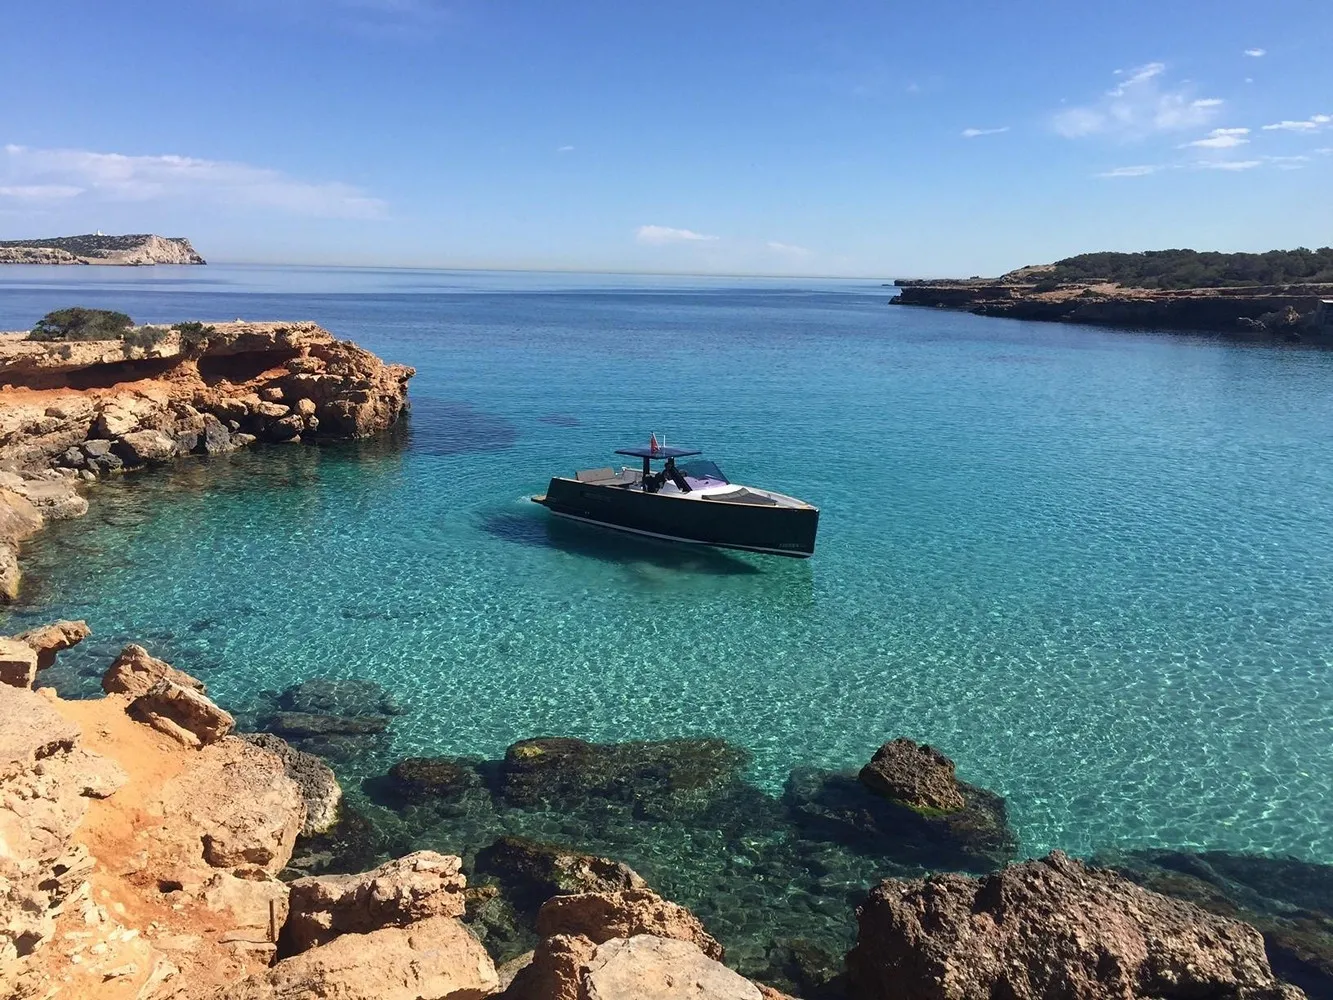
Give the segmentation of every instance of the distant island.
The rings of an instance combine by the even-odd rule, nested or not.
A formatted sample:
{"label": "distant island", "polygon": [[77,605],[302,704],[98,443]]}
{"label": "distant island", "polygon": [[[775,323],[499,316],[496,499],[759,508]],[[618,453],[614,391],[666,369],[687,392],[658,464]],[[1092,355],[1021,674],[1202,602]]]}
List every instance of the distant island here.
{"label": "distant island", "polygon": [[151,234],[113,235],[96,234],[23,240],[0,241],[0,264],[111,265],[191,264],[202,265],[206,262],[184,237],[168,238]]}
{"label": "distant island", "polygon": [[1313,250],[1303,248],[1256,253],[1219,253],[1179,249],[1133,253],[1102,252],[1084,254],[1041,265],[1028,265],[995,278],[924,280],[902,279],[894,283],[899,290],[892,303],[964,310],[983,315],[1121,327],[1211,332],[1236,337],[1314,343],[1333,346],[1333,247]]}

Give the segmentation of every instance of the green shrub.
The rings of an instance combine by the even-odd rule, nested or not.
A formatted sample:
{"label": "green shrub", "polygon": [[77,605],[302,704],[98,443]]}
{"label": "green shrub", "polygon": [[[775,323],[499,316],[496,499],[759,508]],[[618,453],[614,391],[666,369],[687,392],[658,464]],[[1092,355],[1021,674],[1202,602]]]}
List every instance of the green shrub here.
{"label": "green shrub", "polygon": [[190,353],[200,350],[217,331],[214,326],[203,324],[197,321],[176,323],[170,328],[179,334],[183,351]]}
{"label": "green shrub", "polygon": [[60,341],[64,340],[91,341],[121,339],[133,326],[133,320],[126,314],[115,311],[75,307],[49,312],[35,324],[27,339],[35,341]]}
{"label": "green shrub", "polygon": [[161,344],[168,332],[165,328],[150,326],[143,326],[125,332],[121,337],[127,349],[137,347],[147,351]]}

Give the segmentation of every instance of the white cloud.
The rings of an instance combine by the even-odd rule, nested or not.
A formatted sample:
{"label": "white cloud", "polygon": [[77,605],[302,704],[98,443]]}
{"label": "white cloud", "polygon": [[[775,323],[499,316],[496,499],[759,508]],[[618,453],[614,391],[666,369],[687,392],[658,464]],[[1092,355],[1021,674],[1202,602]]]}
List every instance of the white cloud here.
{"label": "white cloud", "polygon": [[658,246],[679,243],[702,242],[710,242],[719,240],[717,236],[701,234],[690,230],[654,225],[642,225],[636,230],[635,239],[641,244]]}
{"label": "white cloud", "polygon": [[1232,148],[1246,144],[1251,140],[1243,137],[1251,133],[1249,128],[1216,128],[1211,131],[1208,137],[1183,144],[1180,148],[1198,147],[1202,148],[1221,149]]}
{"label": "white cloud", "polygon": [[557,148],[556,151],[558,153],[566,153],[574,151],[575,147],[572,145],[564,145]]}
{"label": "white cloud", "polygon": [[965,138],[972,138],[989,135],[1000,134],[1010,131],[1009,125],[1004,127],[988,128],[967,128],[962,131],[961,136]]}
{"label": "white cloud", "polygon": [[1309,132],[1318,130],[1321,126],[1333,121],[1333,117],[1323,114],[1316,114],[1305,120],[1286,120],[1263,126],[1264,131],[1280,131]]}
{"label": "white cloud", "polygon": [[1224,103],[1223,99],[1211,97],[1195,98],[1189,84],[1165,85],[1166,64],[1155,62],[1126,71],[1116,71],[1122,79],[1096,102],[1064,109],[1053,116],[1052,125],[1056,132],[1069,138],[1103,135],[1129,140],[1145,138],[1153,134],[1199,128],[1212,120]]}
{"label": "white cloud", "polygon": [[1232,171],[1242,171],[1261,166],[1263,161],[1259,160],[1231,161],[1223,160],[1221,161],[1200,161],[1194,165],[1201,169],[1208,169]]}
{"label": "white cloud", "polygon": [[1322,147],[1314,150],[1315,153],[1321,155],[1333,155],[1333,147]]}
{"label": "white cloud", "polygon": [[61,200],[75,197],[82,193],[85,189],[72,185],[50,184],[37,184],[35,185],[20,185],[0,186],[0,197],[29,201]]}
{"label": "white cloud", "polygon": [[1266,55],[1266,49],[1262,48],[1252,48],[1244,50],[1243,54],[1248,57],[1255,58],[1260,58]]}
{"label": "white cloud", "polygon": [[807,256],[812,252],[808,249],[797,245],[787,244],[775,241],[768,241],[766,245],[768,249],[774,252],[786,255],[801,257]]}
{"label": "white cloud", "polygon": [[0,163],[0,181],[6,188],[65,192],[62,197],[81,197],[104,201],[149,201],[179,199],[272,209],[312,217],[370,219],[384,216],[386,204],[353,186],[336,182],[308,182],[291,178],[279,171],[235,162],[217,161],[174,155],[130,155],[70,149],[40,149],[6,144]]}
{"label": "white cloud", "polygon": [[1136,165],[1132,166],[1119,167],[1097,174],[1098,178],[1116,178],[1146,176],[1160,171],[1163,167],[1159,165]]}
{"label": "white cloud", "polygon": [[1273,164],[1279,169],[1286,170],[1291,170],[1302,169],[1307,163],[1311,161],[1311,157],[1307,155],[1274,156],[1270,155],[1263,158],[1266,162]]}

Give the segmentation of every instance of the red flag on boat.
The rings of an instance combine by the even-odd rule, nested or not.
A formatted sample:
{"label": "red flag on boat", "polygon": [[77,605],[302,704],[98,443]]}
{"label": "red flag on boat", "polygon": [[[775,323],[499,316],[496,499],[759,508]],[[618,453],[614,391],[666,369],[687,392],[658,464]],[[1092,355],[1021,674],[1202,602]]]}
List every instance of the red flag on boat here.
{"label": "red flag on boat", "polygon": [[656,453],[659,449],[659,445],[655,433],[650,433],[650,452]]}

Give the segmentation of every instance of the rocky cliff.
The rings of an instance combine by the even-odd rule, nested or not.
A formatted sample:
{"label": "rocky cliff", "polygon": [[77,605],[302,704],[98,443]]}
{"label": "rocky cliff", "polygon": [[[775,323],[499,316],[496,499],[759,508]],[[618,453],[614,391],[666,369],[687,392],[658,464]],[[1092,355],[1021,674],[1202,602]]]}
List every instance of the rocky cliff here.
{"label": "rocky cliff", "polygon": [[899,280],[891,303],[952,309],[990,316],[1130,328],[1209,332],[1237,338],[1333,345],[1333,311],[1323,301],[1333,298],[1333,285],[1290,285],[1162,290],[1123,287],[1112,282],[1058,282],[1045,278],[1040,268],[1025,268],[995,279],[937,280]]}
{"label": "rocky cliff", "polygon": [[310,439],[363,437],[388,429],[404,411],[411,368],[390,364],[312,323],[235,323],[177,329],[150,328],[137,346],[122,341],[44,342],[25,340],[23,334],[0,334],[0,600],[13,598],[18,589],[17,545],[40,528],[43,519],[79,516],[88,508],[79,490],[103,476],[170,461],[189,454],[219,454],[257,442],[297,442]]}
{"label": "rocky cliff", "polygon": [[168,238],[150,234],[107,236],[99,233],[67,237],[58,237],[11,241],[0,241],[0,263],[41,264],[94,264],[127,265],[179,264],[203,265],[205,261],[184,237]]}

